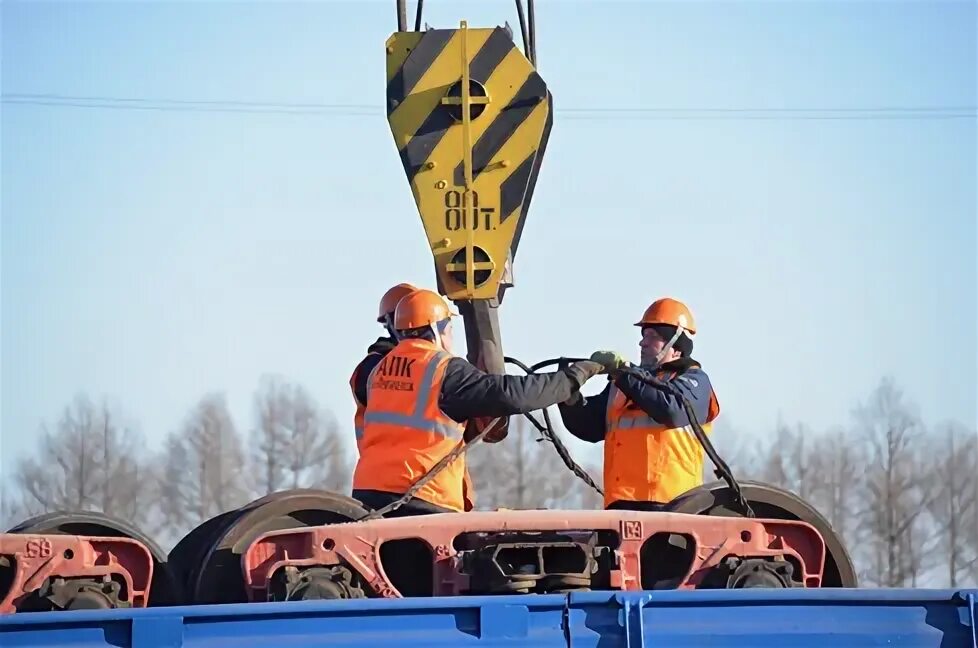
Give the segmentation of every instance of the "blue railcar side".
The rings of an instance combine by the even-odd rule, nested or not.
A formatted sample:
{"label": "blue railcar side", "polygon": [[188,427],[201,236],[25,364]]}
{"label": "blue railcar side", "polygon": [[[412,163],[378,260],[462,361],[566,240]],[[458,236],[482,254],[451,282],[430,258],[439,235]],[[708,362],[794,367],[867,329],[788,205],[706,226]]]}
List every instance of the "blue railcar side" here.
{"label": "blue railcar side", "polygon": [[333,648],[387,646],[402,648],[456,646],[595,648],[609,646],[640,648],[648,646],[737,648],[779,646],[797,648],[875,646],[934,648],[978,648],[975,625],[977,590],[864,589],[854,590],[750,590],[627,592],[585,592],[566,595],[466,597],[417,599],[322,601],[16,614],[0,618],[0,645],[4,648],[81,647],[154,648],[329,646]]}

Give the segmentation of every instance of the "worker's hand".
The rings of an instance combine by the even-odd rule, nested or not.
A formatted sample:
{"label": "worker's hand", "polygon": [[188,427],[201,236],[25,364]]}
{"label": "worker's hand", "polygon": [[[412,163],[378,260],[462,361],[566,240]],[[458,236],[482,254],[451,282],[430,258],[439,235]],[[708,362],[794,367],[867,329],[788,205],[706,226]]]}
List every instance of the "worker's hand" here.
{"label": "worker's hand", "polygon": [[596,351],[591,355],[590,360],[597,363],[601,364],[607,372],[615,371],[628,363],[621,354],[613,351]]}
{"label": "worker's hand", "polygon": [[607,372],[605,368],[601,363],[589,361],[580,361],[574,363],[567,367],[566,371],[577,383],[579,389],[590,378],[599,374]]}

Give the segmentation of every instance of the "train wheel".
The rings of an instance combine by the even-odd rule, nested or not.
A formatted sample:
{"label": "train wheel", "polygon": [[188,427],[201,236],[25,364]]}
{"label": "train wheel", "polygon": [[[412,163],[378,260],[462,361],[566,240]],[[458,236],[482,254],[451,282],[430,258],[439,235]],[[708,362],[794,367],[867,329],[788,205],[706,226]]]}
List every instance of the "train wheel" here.
{"label": "train wheel", "polygon": [[182,591],[187,598],[185,604],[192,603],[192,593],[197,570],[204,557],[213,545],[243,513],[243,509],[232,509],[209,519],[199,525],[181,539],[171,550],[168,556],[168,560],[171,571],[180,584]]}
{"label": "train wheel", "polygon": [[129,538],[142,544],[151,553],[154,565],[148,605],[154,607],[176,605],[182,602],[182,589],[179,582],[170,569],[166,556],[157,544],[132,525],[122,520],[102,513],[90,511],[58,511],[37,516],[24,521],[8,530],[7,532],[17,534],[99,536]]}
{"label": "train wheel", "polygon": [[283,491],[264,496],[238,508],[223,512],[201,523],[179,541],[170,552],[168,559],[171,569],[180,582],[185,592],[192,597],[199,569],[211,549],[245,513],[282,497],[287,493],[322,493],[327,492],[314,489],[296,489],[289,491]]}
{"label": "train wheel", "polygon": [[352,521],[366,515],[368,511],[356,500],[333,492],[311,489],[297,489],[272,494],[250,503],[225,518],[208,532],[201,532],[201,537],[206,536],[211,539],[188,579],[193,586],[187,590],[192,602],[199,604],[247,602],[247,597],[242,579],[241,557],[250,544],[260,535],[270,531],[325,525]]}
{"label": "train wheel", "polygon": [[[827,557],[823,577],[822,587],[854,588],[858,586],[855,567],[841,537],[814,507],[793,493],[769,484],[753,481],[739,481],[742,491],[757,517],[764,518],[802,521],[812,525],[825,541]],[[673,512],[726,517],[743,517],[734,502],[733,494],[726,482],[716,481],[691,490],[679,496],[669,504],[668,509]]]}

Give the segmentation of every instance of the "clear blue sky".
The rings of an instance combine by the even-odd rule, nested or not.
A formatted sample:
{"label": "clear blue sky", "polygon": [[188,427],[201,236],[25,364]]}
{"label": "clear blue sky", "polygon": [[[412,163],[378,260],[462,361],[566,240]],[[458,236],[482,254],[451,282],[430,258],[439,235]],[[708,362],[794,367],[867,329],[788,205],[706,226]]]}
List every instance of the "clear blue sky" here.
{"label": "clear blue sky", "polygon": [[[637,358],[635,320],[650,301],[666,293],[689,301],[702,330],[696,353],[713,377],[726,419],[737,429],[768,434],[779,415],[821,427],[842,422],[884,374],[893,374],[929,422],[951,417],[973,425],[976,418],[976,119],[623,119],[622,113],[559,112],[577,108],[847,108],[975,106],[976,4],[940,2],[540,2],[537,9],[540,70],[555,96],[558,114],[503,311],[505,352],[530,361],[612,347]],[[207,390],[225,391],[240,426],[251,425],[251,396],[262,372],[277,372],[302,383],[350,429],[353,408],[346,380],[376,331],[372,323],[378,295],[395,281],[433,284],[433,264],[384,116],[384,41],[395,26],[394,1],[352,3],[9,3],[2,5],[3,93],[161,99],[374,105],[367,115],[306,115],[101,109],[2,104],[2,470],[31,449],[41,420],[52,422],[77,391],[113,398],[155,444],[178,423]],[[511,1],[464,3],[432,0],[425,17],[432,26],[516,24]]]}

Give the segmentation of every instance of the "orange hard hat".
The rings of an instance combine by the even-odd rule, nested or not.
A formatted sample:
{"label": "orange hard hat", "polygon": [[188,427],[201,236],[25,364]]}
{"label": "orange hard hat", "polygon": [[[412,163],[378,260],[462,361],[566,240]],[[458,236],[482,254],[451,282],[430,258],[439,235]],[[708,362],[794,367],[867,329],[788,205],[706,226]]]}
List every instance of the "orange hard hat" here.
{"label": "orange hard hat", "polygon": [[384,322],[387,315],[393,313],[398,303],[402,298],[419,289],[410,283],[400,283],[387,290],[380,300],[377,321]]}
{"label": "orange hard hat", "polygon": [[425,327],[447,319],[456,315],[440,295],[430,290],[419,289],[404,297],[397,305],[393,319],[394,328],[398,330],[405,330]]}
{"label": "orange hard hat", "polygon": [[696,333],[695,321],[691,312],[685,304],[675,299],[667,297],[655,301],[646,309],[641,320],[634,325],[644,327],[644,326],[665,325],[681,327],[691,335]]}

